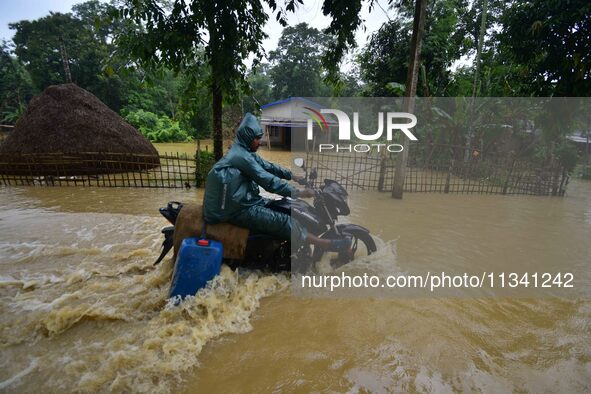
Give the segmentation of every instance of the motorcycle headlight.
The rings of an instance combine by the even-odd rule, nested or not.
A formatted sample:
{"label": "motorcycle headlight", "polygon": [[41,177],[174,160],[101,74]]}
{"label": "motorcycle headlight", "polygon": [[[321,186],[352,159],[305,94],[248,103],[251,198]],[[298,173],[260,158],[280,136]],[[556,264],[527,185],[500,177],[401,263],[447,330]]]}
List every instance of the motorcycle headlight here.
{"label": "motorcycle headlight", "polygon": [[332,215],[348,215],[350,211],[347,200],[348,194],[344,188],[337,182],[333,180],[325,179],[325,185],[322,190],[327,207]]}

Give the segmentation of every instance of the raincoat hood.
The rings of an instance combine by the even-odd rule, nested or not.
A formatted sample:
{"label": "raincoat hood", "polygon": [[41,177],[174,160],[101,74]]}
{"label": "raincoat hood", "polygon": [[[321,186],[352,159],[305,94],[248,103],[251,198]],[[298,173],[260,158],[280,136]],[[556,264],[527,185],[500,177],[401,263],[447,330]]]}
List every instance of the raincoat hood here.
{"label": "raincoat hood", "polygon": [[[285,196],[297,196],[297,190],[284,180],[292,180],[292,174],[289,170],[265,160],[250,149],[253,140],[263,135],[260,124],[252,114],[247,113],[237,129],[235,140],[227,154],[215,164],[208,174],[204,200],[204,215],[206,222],[211,223],[229,222],[236,220],[236,216],[255,206],[262,206],[266,204],[265,200],[260,194],[259,185],[269,192]],[[264,223],[263,227],[270,228],[276,219],[277,212],[270,211],[261,215],[245,216],[245,222]]]}
{"label": "raincoat hood", "polygon": [[238,128],[236,132],[235,142],[247,149],[250,152],[250,147],[253,140],[258,137],[259,138],[263,136],[263,132],[261,127],[258,121],[255,116],[250,113],[246,113]]}

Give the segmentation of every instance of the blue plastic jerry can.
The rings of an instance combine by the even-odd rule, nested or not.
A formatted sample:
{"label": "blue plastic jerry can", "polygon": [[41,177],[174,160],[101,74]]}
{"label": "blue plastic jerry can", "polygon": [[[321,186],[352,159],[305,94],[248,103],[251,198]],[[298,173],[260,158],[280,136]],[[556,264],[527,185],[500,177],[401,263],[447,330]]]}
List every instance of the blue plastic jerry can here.
{"label": "blue plastic jerry can", "polygon": [[210,280],[220,273],[223,254],[223,247],[221,243],[213,240],[193,238],[187,238],[182,241],[175,265],[170,291],[170,297],[181,296],[182,299],[189,295],[195,295],[199,289],[203,288],[206,284]]}

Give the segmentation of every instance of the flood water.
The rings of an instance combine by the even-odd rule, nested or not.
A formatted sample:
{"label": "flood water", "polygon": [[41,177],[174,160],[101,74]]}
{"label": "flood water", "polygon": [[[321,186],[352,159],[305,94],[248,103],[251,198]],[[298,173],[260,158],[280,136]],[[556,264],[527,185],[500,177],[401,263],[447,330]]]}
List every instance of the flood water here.
{"label": "flood water", "polygon": [[[331,298],[294,296],[289,276],[224,269],[212,287],[177,307],[166,303],[172,264],[169,256],[161,266],[153,267],[161,241],[159,229],[167,223],[157,212],[169,200],[202,201],[202,190],[161,190],[90,188],[0,188],[0,392],[72,392],[310,392],[459,392],[591,392],[591,258],[591,182],[572,180],[565,198],[466,195],[408,194],[400,201],[378,192],[351,192],[349,221],[370,228],[380,247],[378,255],[364,262],[369,269],[401,272],[447,270],[456,272],[556,270],[562,266],[575,271],[576,297],[546,297],[542,292],[525,297],[384,297]],[[262,151],[262,156],[289,166],[290,153]]]}

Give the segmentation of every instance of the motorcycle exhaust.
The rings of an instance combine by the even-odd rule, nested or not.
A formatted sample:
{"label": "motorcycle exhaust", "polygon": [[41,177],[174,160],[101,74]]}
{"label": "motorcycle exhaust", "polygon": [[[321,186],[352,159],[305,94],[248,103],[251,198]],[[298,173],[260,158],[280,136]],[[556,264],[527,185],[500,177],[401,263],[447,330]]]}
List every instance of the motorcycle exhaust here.
{"label": "motorcycle exhaust", "polygon": [[160,208],[159,211],[172,225],[172,226],[163,227],[161,231],[165,238],[162,244],[162,251],[160,255],[154,264],[154,266],[160,263],[173,246],[174,227],[179,213],[183,206],[183,204],[179,202],[174,201],[170,201],[165,208]]}
{"label": "motorcycle exhaust", "polygon": [[173,246],[174,226],[169,226],[162,228],[161,232],[163,233],[165,238],[162,244],[162,251],[160,255],[156,261],[153,265],[155,266],[160,263]]}

